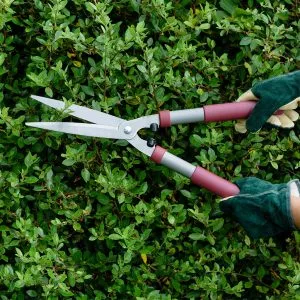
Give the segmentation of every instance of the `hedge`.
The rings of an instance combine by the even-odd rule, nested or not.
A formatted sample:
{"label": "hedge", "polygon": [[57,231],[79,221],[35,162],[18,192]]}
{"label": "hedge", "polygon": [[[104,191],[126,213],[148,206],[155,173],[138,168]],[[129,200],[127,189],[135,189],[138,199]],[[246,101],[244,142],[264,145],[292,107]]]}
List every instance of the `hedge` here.
{"label": "hedge", "polygon": [[[217,197],[209,192],[192,185],[188,179],[160,165],[156,165],[126,142],[71,135],[31,128],[24,124],[28,121],[79,121],[62,111],[56,111],[31,99],[31,94],[49,97],[99,110],[128,120],[164,110],[188,109],[214,103],[231,102],[258,81],[295,70],[300,66],[299,37],[299,2],[290,0],[224,0],[218,1],[118,0],[88,1],[78,0],[2,0],[0,4],[0,299],[149,299],[300,299],[300,234],[296,232],[276,238],[252,240],[238,224],[219,213]],[[233,121],[221,123],[180,125],[154,135],[160,144],[182,158],[206,168],[232,181],[242,177],[254,176],[276,183],[299,177],[300,159],[299,122],[293,130],[262,129],[259,133],[241,135],[234,131]],[[144,138],[150,134],[146,131],[140,133]]]}

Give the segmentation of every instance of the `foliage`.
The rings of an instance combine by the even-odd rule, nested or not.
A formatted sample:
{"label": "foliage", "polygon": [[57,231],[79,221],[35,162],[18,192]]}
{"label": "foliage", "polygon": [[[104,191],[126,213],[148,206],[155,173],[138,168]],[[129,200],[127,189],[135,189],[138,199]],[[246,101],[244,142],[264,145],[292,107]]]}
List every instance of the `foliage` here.
{"label": "foliage", "polygon": [[[299,68],[299,8],[296,1],[240,0],[205,1],[131,0],[112,1],[54,0],[41,1],[3,0],[0,4],[0,223],[0,299],[58,298],[87,299],[230,299],[240,297],[247,299],[300,299],[299,232],[280,239],[250,240],[240,226],[216,213],[218,208],[215,196],[190,184],[189,180],[161,166],[156,165],[124,142],[75,136],[25,127],[25,121],[54,120],[68,120],[67,113],[57,112],[30,99],[31,94],[44,95],[100,110],[128,119],[154,113],[161,109],[174,109],[194,108],[207,104],[233,101],[255,82]],[[170,130],[161,132],[161,143],[173,153],[231,180],[251,175],[274,182],[284,182],[299,176],[300,156],[299,124],[292,131],[264,130],[256,134],[241,135],[234,132],[232,121],[220,124],[199,124],[174,127]]]}

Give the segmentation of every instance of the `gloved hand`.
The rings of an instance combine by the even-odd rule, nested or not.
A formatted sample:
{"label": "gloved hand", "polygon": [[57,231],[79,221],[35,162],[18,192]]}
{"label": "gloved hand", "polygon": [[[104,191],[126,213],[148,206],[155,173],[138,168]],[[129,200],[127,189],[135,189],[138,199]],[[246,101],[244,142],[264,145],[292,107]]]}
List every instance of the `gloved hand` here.
{"label": "gloved hand", "polygon": [[[240,96],[237,101],[241,101],[258,100],[258,102],[250,116],[247,120],[240,120],[236,123],[235,128],[238,132],[244,133],[248,130],[252,132],[259,130],[264,124],[266,122],[278,127],[286,128],[290,128],[294,127],[294,122],[298,120],[299,115],[295,110],[300,102],[300,71],[296,71],[291,73],[266,80],[255,84],[251,90],[249,90]],[[273,115],[278,109],[283,110],[283,114],[279,115]]]}
{"label": "gloved hand", "polygon": [[299,216],[299,205],[297,202],[297,212],[293,211],[295,207],[294,205],[291,209],[291,197],[296,197],[297,201],[300,201],[299,199],[300,184],[299,180],[293,180],[286,184],[273,184],[263,180],[258,179],[254,177],[249,177],[238,180],[235,182],[240,189],[240,193],[236,196],[225,198],[220,203],[220,208],[225,214],[232,217],[243,226],[250,237],[255,238],[268,237],[277,235],[284,232],[288,232],[297,229],[295,225],[296,223],[299,227],[299,220],[295,218]]}

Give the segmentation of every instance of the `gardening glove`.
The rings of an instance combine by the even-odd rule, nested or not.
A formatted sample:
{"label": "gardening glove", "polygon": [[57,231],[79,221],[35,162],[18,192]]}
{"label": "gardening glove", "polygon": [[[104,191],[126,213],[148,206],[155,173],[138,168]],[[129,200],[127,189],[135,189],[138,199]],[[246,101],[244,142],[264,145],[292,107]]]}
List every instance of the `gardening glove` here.
{"label": "gardening glove", "polygon": [[[294,122],[298,120],[299,115],[295,110],[300,102],[300,71],[296,71],[291,73],[266,80],[255,84],[254,87],[243,94],[237,99],[238,102],[243,101],[258,100],[258,102],[247,120],[240,120],[236,123],[235,128],[238,132],[244,133],[248,130],[252,132],[259,130],[263,126],[265,122],[267,122],[277,127],[288,128],[294,127]],[[279,109],[283,111],[283,113],[278,115],[273,114]]]}
{"label": "gardening glove", "polygon": [[299,197],[300,185],[299,180],[293,180],[286,184],[273,184],[263,180],[258,179],[254,177],[249,177],[235,181],[240,189],[240,193],[236,196],[225,198],[220,203],[220,209],[227,215],[233,217],[236,221],[242,225],[250,237],[255,238],[268,237],[277,235],[284,232],[292,231],[297,229],[292,215],[290,202],[291,196]]}

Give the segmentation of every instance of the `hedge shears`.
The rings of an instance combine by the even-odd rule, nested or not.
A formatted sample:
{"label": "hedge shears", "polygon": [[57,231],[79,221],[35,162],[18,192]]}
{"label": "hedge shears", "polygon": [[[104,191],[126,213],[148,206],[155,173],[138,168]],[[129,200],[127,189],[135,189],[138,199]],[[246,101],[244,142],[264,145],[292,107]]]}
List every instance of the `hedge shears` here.
{"label": "hedge shears", "polygon": [[[172,125],[199,122],[212,122],[233,120],[240,119],[246,119],[251,113],[256,104],[256,101],[247,101],[243,102],[238,102],[207,105],[201,108],[188,109],[173,111],[161,111],[157,114],[145,116],[128,121],[97,110],[92,109],[73,104],[67,108],[70,115],[92,123],[60,122],[30,122],[25,124],[29,126],[71,134],[102,138],[117,139],[127,140],[134,147],[149,157],[153,161],[166,166],[178,172],[191,179],[194,184],[205,188],[222,197],[233,196],[239,194],[239,188],[234,184],[199,166],[195,166],[188,162],[170,153],[165,149],[155,144],[153,139],[144,140],[138,134],[139,130],[146,128],[150,128],[154,133],[160,127],[169,127]],[[32,98],[55,109],[62,110],[66,108],[65,102],[48,98],[33,95]]]}

